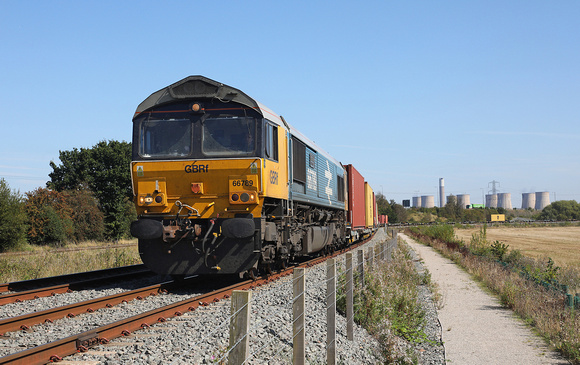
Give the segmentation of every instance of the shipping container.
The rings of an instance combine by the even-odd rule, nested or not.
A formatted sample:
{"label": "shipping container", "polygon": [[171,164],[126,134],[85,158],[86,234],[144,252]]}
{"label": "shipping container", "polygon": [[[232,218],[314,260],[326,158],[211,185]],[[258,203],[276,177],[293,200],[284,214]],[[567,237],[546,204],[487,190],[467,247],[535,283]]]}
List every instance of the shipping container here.
{"label": "shipping container", "polygon": [[375,228],[377,225],[378,227],[378,206],[376,200],[376,196],[373,191],[373,220]]}
{"label": "shipping container", "polygon": [[372,228],[374,225],[374,220],[375,214],[374,216],[375,206],[374,193],[372,189],[368,183],[364,182],[365,205],[365,223],[367,228]]}
{"label": "shipping container", "polygon": [[347,205],[348,213],[348,220],[350,223],[353,230],[360,229],[365,227],[365,184],[363,176],[355,169],[353,165],[350,164],[345,166],[347,171],[348,207]]}
{"label": "shipping container", "polygon": [[379,218],[378,221],[379,219],[379,224],[383,226],[388,224],[388,216],[386,215],[379,215],[378,218]]}

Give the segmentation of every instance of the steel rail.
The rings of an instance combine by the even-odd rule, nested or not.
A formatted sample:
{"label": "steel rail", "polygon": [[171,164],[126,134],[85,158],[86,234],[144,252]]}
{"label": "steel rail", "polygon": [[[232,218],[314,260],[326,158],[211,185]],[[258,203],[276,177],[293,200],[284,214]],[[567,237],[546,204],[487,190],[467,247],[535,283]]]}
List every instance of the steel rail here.
{"label": "steel rail", "polygon": [[59,361],[64,357],[79,352],[83,352],[96,345],[108,343],[111,339],[129,335],[134,331],[145,328],[156,322],[164,322],[168,317],[180,316],[185,312],[194,310],[200,306],[206,306],[210,303],[229,298],[234,290],[245,290],[254,288],[276,280],[284,276],[291,275],[294,268],[303,267],[310,267],[363,245],[372,239],[372,236],[362,241],[323,257],[319,257],[270,275],[260,277],[254,280],[248,280],[238,283],[204,294],[146,312],[88,331],[0,358],[0,364],[27,365],[45,364],[49,362]]}
{"label": "steel rail", "polygon": [[136,264],[138,265],[133,265],[107,269],[97,270],[79,273],[68,274],[57,276],[34,279],[0,284],[0,293],[4,292],[24,290],[34,287],[45,287],[49,285],[53,285],[55,281],[58,281],[66,283],[74,283],[82,281],[85,278],[94,278],[97,276],[101,276],[105,278],[108,276],[114,276],[123,273],[127,273],[127,271],[133,271],[137,273],[149,271],[144,264]]}
{"label": "steel rail", "polygon": [[36,289],[28,290],[23,292],[19,292],[1,295],[0,296],[0,306],[5,304],[21,302],[25,300],[37,299],[41,297],[45,297],[74,291],[70,288],[70,284],[64,284],[55,286]]}
{"label": "steel rail", "polygon": [[84,313],[90,313],[98,309],[112,306],[135,299],[142,299],[147,296],[152,295],[156,295],[164,290],[168,290],[175,282],[164,282],[166,283],[157,284],[125,292],[81,302],[19,316],[0,320],[0,334],[4,334],[16,330],[27,330],[30,326],[46,322],[51,322],[66,317],[72,317]]}

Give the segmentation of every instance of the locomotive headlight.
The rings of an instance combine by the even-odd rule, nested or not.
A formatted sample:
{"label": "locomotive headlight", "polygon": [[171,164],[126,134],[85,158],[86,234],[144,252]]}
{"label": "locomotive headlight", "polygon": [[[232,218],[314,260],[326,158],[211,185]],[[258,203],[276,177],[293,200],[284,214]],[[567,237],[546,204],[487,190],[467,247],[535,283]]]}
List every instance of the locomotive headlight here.
{"label": "locomotive headlight", "polygon": [[203,112],[203,106],[199,103],[193,103],[191,106],[191,111],[195,113],[198,113]]}
{"label": "locomotive headlight", "polygon": [[250,199],[250,195],[247,193],[242,193],[240,196],[240,200],[243,202],[248,202]]}
{"label": "locomotive headlight", "polygon": [[150,195],[148,195],[144,197],[144,202],[145,204],[149,204],[153,203],[153,197]]}

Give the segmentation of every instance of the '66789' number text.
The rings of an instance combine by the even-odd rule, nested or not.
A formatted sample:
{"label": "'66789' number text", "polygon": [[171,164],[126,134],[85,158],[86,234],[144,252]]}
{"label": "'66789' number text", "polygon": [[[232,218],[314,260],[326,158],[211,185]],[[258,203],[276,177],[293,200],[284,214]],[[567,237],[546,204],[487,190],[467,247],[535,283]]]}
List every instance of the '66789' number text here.
{"label": "'66789' number text", "polygon": [[232,182],[232,186],[237,187],[249,187],[253,186],[253,180],[233,180]]}

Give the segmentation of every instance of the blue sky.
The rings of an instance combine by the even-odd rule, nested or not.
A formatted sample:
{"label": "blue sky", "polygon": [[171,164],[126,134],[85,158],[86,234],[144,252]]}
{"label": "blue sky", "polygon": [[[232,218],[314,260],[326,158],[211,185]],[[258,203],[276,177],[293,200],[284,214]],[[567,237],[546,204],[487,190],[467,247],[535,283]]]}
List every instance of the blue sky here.
{"label": "blue sky", "polygon": [[549,191],[551,199],[580,201],[580,1],[297,1],[293,2],[255,1],[18,1],[0,0],[0,122],[4,133],[0,147],[0,175],[14,189],[23,193],[47,184],[51,161],[58,163],[59,150],[95,146],[100,140],[131,140],[131,119],[137,105],[153,92],[187,76],[199,74],[240,89],[275,111],[345,165],[352,162],[375,189],[398,202],[416,195],[436,195],[439,177],[445,178],[446,193],[471,194],[472,203],[480,203],[492,180],[500,181],[500,192],[511,192],[513,207],[520,207],[522,192]]}

